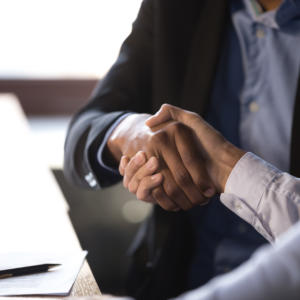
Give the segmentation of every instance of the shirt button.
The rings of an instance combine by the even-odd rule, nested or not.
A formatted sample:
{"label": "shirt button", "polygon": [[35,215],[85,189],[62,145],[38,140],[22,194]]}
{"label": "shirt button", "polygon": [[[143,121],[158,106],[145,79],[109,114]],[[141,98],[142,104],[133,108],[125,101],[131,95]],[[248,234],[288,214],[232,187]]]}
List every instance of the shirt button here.
{"label": "shirt button", "polygon": [[250,111],[253,112],[257,112],[259,109],[259,105],[254,101],[252,101],[249,106]]}
{"label": "shirt button", "polygon": [[236,205],[234,206],[236,210],[241,210],[242,208],[241,204],[237,203],[238,204],[234,204]]}
{"label": "shirt button", "polygon": [[257,29],[256,32],[257,39],[258,38],[263,38],[265,36],[265,32],[261,29]]}

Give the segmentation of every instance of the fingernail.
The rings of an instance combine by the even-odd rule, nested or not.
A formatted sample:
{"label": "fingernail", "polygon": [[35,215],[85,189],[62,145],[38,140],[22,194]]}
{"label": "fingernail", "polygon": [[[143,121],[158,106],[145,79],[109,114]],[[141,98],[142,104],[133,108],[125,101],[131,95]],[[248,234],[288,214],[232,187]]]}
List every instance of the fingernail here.
{"label": "fingernail", "polygon": [[205,193],[203,193],[205,197],[211,197],[215,195],[215,189],[213,188],[209,188],[205,191],[203,192]]}

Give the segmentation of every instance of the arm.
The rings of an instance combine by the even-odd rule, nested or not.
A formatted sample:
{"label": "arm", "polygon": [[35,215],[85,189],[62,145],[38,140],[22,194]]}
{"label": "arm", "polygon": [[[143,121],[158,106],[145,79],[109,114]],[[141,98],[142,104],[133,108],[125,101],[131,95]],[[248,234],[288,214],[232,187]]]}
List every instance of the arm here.
{"label": "arm", "polygon": [[165,121],[171,118],[182,122],[191,127],[196,133],[203,146],[204,153],[208,158],[207,164],[211,164],[211,178],[215,178],[219,191],[224,193],[221,197],[223,203],[234,212],[249,223],[268,240],[272,241],[298,221],[300,217],[300,180],[286,173],[282,172],[271,165],[260,159],[252,154],[240,155],[244,152],[226,141],[225,142],[223,137],[210,126],[198,115],[169,105],[165,105],[158,114],[148,120],[148,125],[153,126],[162,121]]}
{"label": "arm", "polygon": [[137,18],[133,25],[131,33],[122,45],[119,56],[117,60],[108,73],[95,90],[88,104],[77,114],[73,118],[69,127],[65,145],[64,171],[67,179],[77,185],[88,188],[92,187],[89,183],[95,182],[93,188],[103,187],[116,182],[119,178],[110,172],[102,168],[97,160],[97,153],[103,139],[107,131],[110,127],[120,116],[129,111],[139,113],[151,111],[151,87],[152,65],[152,0],[144,0]]}
{"label": "arm", "polygon": [[[150,126],[154,126],[171,118],[184,123],[189,126],[195,131],[202,146],[202,151],[198,154],[203,156],[210,176],[221,195],[221,201],[231,210],[249,223],[268,240],[272,242],[282,233],[287,230],[300,219],[300,180],[286,173],[284,173],[252,154],[242,151],[228,142],[216,131],[210,126],[198,115],[170,105],[164,105],[158,114],[147,121]],[[120,172],[125,174],[124,178],[130,183],[126,186],[132,185],[137,186],[136,190],[138,195],[148,195],[153,187],[153,183],[152,176],[148,176],[142,167],[137,173],[129,163],[128,166]],[[142,177],[138,175],[142,173]]]}
{"label": "arm", "polygon": [[[99,150],[113,166],[117,166],[123,154],[131,157],[142,149],[148,157],[155,155],[159,160],[159,166],[164,176],[163,184],[153,190],[154,201],[167,210],[188,209],[206,200],[205,191],[213,186],[200,158],[196,155],[198,143],[189,127],[177,122],[166,122],[157,130],[150,130],[143,122],[150,116],[144,112],[151,112],[152,102],[152,46],[153,42],[152,31],[152,0],[144,0],[131,34],[122,46],[119,58],[106,77],[101,83],[92,100],[72,121],[65,144],[65,163],[64,167],[66,178],[81,186],[96,188],[105,186],[116,182],[119,178],[112,170],[101,165],[97,156]],[[107,132],[116,121],[125,114],[126,110],[135,112],[123,119],[116,127],[108,138],[107,146],[102,144]],[[185,154],[188,145],[191,153],[187,158]],[[202,169],[201,173],[195,171]]]}

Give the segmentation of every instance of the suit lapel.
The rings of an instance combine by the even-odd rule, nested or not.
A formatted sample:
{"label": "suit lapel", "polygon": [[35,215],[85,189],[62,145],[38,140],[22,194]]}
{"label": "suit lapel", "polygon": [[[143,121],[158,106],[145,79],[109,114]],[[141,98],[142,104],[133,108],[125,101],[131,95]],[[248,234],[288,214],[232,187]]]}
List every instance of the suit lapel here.
{"label": "suit lapel", "polygon": [[298,88],[296,97],[295,102],[294,113],[292,130],[291,145],[290,167],[290,171],[292,175],[299,177],[300,177],[300,135],[299,137],[300,131],[300,76],[299,74],[298,84]]}
{"label": "suit lapel", "polygon": [[207,103],[209,99],[215,72],[221,48],[223,33],[226,27],[229,14],[228,1],[208,0],[203,5],[191,47],[186,73],[181,100],[181,105],[183,108],[203,114]]}

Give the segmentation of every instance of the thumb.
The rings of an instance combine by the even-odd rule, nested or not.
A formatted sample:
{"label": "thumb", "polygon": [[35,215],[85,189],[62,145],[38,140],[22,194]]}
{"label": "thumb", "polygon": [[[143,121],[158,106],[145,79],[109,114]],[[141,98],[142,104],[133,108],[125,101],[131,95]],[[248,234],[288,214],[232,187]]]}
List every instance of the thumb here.
{"label": "thumb", "polygon": [[182,109],[178,107],[168,104],[163,104],[160,109],[157,113],[146,120],[145,124],[149,127],[151,128],[155,126],[171,120],[177,121],[182,123],[196,131],[203,128],[207,126],[206,122],[196,113]]}
{"label": "thumb", "polygon": [[169,104],[163,104],[157,113],[152,116],[146,120],[145,124],[149,127],[151,128],[158,125],[170,120],[181,121],[179,120],[180,114],[180,110],[179,108]]}

